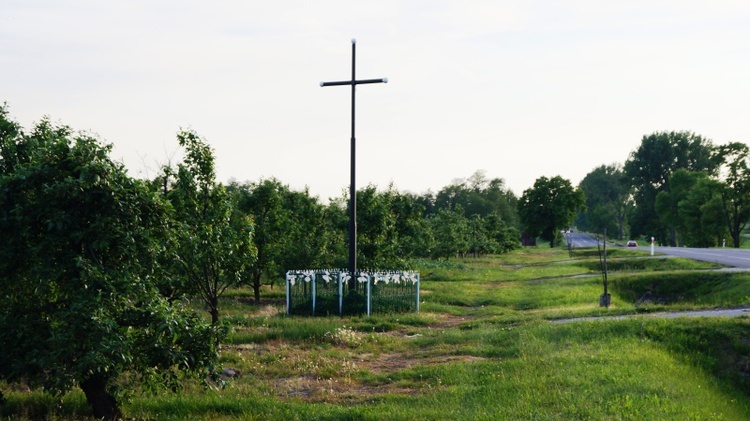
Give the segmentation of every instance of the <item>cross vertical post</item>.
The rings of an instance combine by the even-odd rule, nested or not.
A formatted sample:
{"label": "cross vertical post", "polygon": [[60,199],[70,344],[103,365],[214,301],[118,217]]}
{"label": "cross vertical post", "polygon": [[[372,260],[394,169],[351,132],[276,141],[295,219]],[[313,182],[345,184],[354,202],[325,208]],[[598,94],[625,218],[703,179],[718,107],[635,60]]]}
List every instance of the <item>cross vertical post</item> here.
{"label": "cross vertical post", "polygon": [[352,71],[351,80],[346,81],[324,82],[319,83],[321,87],[347,85],[351,85],[351,127],[350,150],[350,191],[349,214],[349,256],[348,268],[351,278],[349,282],[349,288],[353,290],[356,286],[357,258],[357,234],[356,211],[356,151],[355,128],[355,99],[356,85],[360,84],[381,83],[388,83],[388,78],[356,80],[356,39],[352,39]]}

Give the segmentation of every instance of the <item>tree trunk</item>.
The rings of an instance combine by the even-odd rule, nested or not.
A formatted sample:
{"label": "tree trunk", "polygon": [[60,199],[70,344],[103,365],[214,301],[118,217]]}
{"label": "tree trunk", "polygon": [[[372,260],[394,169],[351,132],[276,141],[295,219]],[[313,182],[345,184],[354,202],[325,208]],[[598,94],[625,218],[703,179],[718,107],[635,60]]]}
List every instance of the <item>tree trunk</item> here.
{"label": "tree trunk", "polygon": [[[218,303],[213,301],[210,307],[210,313],[212,321],[212,325],[214,326],[218,325],[220,320],[219,313]],[[216,300],[211,300],[214,301],[218,301]]]}
{"label": "tree trunk", "polygon": [[670,246],[672,247],[676,247],[678,246],[676,236],[676,231],[674,226],[670,226],[669,229],[669,236]]}
{"label": "tree trunk", "polygon": [[253,280],[254,304],[258,305],[260,300],[261,278],[261,273],[259,272],[254,274],[253,275]]}
{"label": "tree trunk", "polygon": [[115,398],[106,391],[106,381],[100,374],[96,374],[79,383],[79,385],[86,397],[88,402],[92,409],[95,418],[107,420],[117,420],[121,419],[121,413]]}

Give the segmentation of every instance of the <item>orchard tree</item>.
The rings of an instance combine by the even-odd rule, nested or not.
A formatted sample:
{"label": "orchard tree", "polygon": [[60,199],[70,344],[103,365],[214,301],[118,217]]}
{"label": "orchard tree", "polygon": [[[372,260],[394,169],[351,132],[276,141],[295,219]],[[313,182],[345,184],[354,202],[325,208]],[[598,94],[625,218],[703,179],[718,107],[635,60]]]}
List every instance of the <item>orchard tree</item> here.
{"label": "orchard tree", "polygon": [[259,303],[261,286],[273,283],[274,276],[278,276],[281,254],[290,229],[293,222],[289,208],[285,209],[282,196],[284,187],[277,179],[268,179],[249,185],[230,185],[230,191],[235,197],[236,205],[241,213],[252,217],[254,226],[253,241],[256,251],[256,257],[251,264],[246,265],[244,272],[249,279],[243,281],[251,286],[254,292],[255,304]]}
{"label": "orchard tree", "polygon": [[484,218],[484,223],[493,245],[493,252],[498,253],[507,253],[520,247],[520,232],[513,226],[507,224],[499,213],[493,213]]}
{"label": "orchard tree", "polygon": [[442,257],[448,259],[453,256],[464,255],[469,248],[470,237],[468,220],[464,216],[462,207],[458,206],[455,210],[442,209],[438,210],[437,214],[429,218],[429,223],[431,234],[434,239],[434,244],[431,257],[438,258]]}
{"label": "orchard tree", "polygon": [[468,220],[468,229],[469,245],[468,249],[474,258],[478,257],[482,255],[494,252],[496,248],[494,242],[489,233],[484,219],[479,214],[473,214]]}
{"label": "orchard tree", "polygon": [[571,224],[578,210],[585,207],[585,197],[581,189],[573,187],[570,181],[558,176],[548,178],[543,176],[536,180],[533,187],[524,191],[518,203],[520,220],[524,225],[526,234],[532,237],[540,237],[545,240],[553,247],[560,237],[560,231]]}
{"label": "orchard tree", "polygon": [[397,252],[398,239],[396,215],[393,211],[392,204],[395,194],[392,188],[385,192],[379,192],[373,184],[357,191],[357,215],[358,263],[360,267],[367,268],[390,267],[396,268],[404,264]]}
{"label": "orchard tree", "polygon": [[283,278],[285,272],[292,269],[322,267],[329,250],[328,237],[324,217],[324,208],[314,197],[310,197],[309,192],[296,192],[274,178],[248,184],[231,184],[228,188],[234,197],[238,208],[243,214],[252,217],[254,226],[253,242],[257,251],[257,258],[247,265],[243,277],[243,283],[249,283],[253,290],[256,305],[259,301],[261,288],[265,285],[272,285],[278,280]]}
{"label": "orchard tree", "polygon": [[134,378],[177,386],[181,372],[203,377],[216,364],[215,330],[181,302],[171,303],[159,295],[154,279],[164,248],[154,241],[166,227],[164,221],[170,219],[165,204],[141,182],[130,178],[123,167],[109,158],[111,148],[92,137],[74,134],[70,128],[43,120],[27,135],[7,117],[7,110],[0,109],[0,276],[0,380],[39,386],[55,394],[63,394],[77,384],[84,393],[96,418],[117,419],[121,416],[118,401],[119,394]]}
{"label": "orchard tree", "polygon": [[426,209],[423,203],[418,196],[411,194],[394,192],[391,206],[396,218],[396,230],[398,234],[397,254],[404,257],[428,257],[434,243],[425,214]]}
{"label": "orchard tree", "polygon": [[284,250],[282,254],[281,264],[282,270],[279,274],[283,275],[286,271],[294,269],[325,267],[335,267],[333,255],[335,254],[334,243],[334,233],[327,221],[326,207],[321,204],[315,196],[311,196],[308,190],[300,191],[293,191],[287,187],[283,197],[285,209],[290,209],[293,221],[292,228],[287,241],[284,242]]}
{"label": "orchard tree", "polygon": [[175,273],[184,278],[207,305],[214,325],[219,323],[219,299],[228,288],[237,285],[246,266],[252,264],[257,254],[252,242],[252,219],[236,211],[225,187],[215,181],[215,160],[212,149],[193,131],[183,131],[178,134],[178,142],[186,151],[184,162],[179,164],[174,185],[165,195],[174,207],[176,247],[173,254],[176,264]]}

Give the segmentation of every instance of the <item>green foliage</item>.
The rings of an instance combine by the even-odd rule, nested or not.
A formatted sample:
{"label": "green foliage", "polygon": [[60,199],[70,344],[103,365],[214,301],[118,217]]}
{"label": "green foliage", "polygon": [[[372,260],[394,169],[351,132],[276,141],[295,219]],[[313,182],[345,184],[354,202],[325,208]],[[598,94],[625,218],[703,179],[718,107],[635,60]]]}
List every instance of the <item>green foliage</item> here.
{"label": "green foliage", "polygon": [[41,121],[28,136],[8,121],[3,110],[0,126],[5,128],[0,139],[3,161],[0,174],[0,276],[0,378],[12,382],[24,381],[59,395],[78,385],[83,389],[97,417],[111,417],[117,414],[117,403],[110,393],[116,393],[120,378],[125,372],[174,385],[184,373],[205,374],[215,361],[215,331],[180,303],[171,303],[159,296],[154,279],[164,249],[153,240],[162,237],[168,212],[164,203],[141,182],[128,177],[123,167],[108,158],[111,147],[90,136],[73,134],[70,128]]}
{"label": "green foliage", "polygon": [[429,220],[432,234],[435,240],[432,257],[438,257],[447,258],[454,257],[460,253],[465,253],[469,245],[469,231],[468,222],[464,216],[461,208],[454,210],[440,209],[435,216]]}
{"label": "green foliage", "polygon": [[656,132],[642,138],[639,148],[631,153],[624,166],[624,170],[633,188],[636,205],[630,219],[633,237],[644,235],[649,237],[654,236],[660,242],[675,245],[674,228],[671,223],[660,222],[655,206],[657,194],[662,191],[669,191],[669,179],[675,171],[682,168],[691,171],[703,171],[713,175],[717,169],[717,161],[712,154],[712,143],[699,135],[688,132]]}
{"label": "green foliage", "polygon": [[558,175],[550,179],[546,177],[541,177],[536,180],[533,187],[524,191],[518,203],[518,211],[526,233],[532,238],[539,237],[549,242],[551,248],[560,239],[560,230],[571,225],[578,209],[585,207],[585,197],[582,189],[574,189],[569,180],[564,179]]}
{"label": "green foliage", "polygon": [[433,214],[440,209],[451,210],[456,210],[460,207],[466,216],[478,215],[483,218],[493,213],[499,215],[509,226],[518,228],[519,224],[516,207],[517,199],[511,190],[505,186],[504,180],[497,178],[488,181],[484,171],[479,170],[467,179],[457,179],[439,191],[434,200],[433,209],[428,209],[428,214]]}
{"label": "green foliage", "polygon": [[332,232],[325,219],[325,208],[306,192],[295,192],[275,179],[266,179],[257,183],[245,184],[230,184],[229,191],[239,212],[252,218],[254,227],[253,243],[257,252],[257,257],[246,265],[242,275],[242,283],[252,286],[256,303],[260,300],[260,290],[263,285],[272,285],[283,277],[286,270],[330,266],[331,262],[325,261],[331,254]]}
{"label": "green foliage", "polygon": [[576,223],[579,229],[590,232],[603,233],[605,229],[619,240],[623,239],[628,209],[633,205],[629,203],[629,196],[630,188],[620,165],[603,165],[589,172],[580,183],[579,187],[584,193],[586,200],[586,210],[580,213]]}
{"label": "green foliage", "polygon": [[201,297],[208,307],[214,325],[219,323],[219,298],[228,288],[238,284],[245,266],[252,263],[257,254],[251,240],[253,224],[249,217],[237,212],[224,186],[215,181],[214,157],[211,148],[194,132],[184,131],[178,134],[178,142],[186,151],[185,162],[178,165],[177,178],[171,190],[165,194],[174,207],[175,241],[174,259],[177,263],[174,272],[185,280],[185,284]]}
{"label": "green foliage", "polygon": [[721,164],[720,178],[723,188],[719,189],[725,218],[728,230],[733,240],[734,247],[739,248],[741,244],[741,233],[750,218],[750,166],[747,162],[750,158],[750,147],[743,143],[734,142],[717,148],[716,158]]}

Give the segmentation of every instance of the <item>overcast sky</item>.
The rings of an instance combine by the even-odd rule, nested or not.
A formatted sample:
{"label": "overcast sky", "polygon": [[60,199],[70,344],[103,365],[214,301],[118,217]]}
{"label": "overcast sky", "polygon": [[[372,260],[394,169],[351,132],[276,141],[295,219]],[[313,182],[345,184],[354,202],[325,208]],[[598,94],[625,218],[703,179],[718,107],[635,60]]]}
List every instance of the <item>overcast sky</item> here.
{"label": "overcast sky", "polygon": [[176,138],[179,128],[193,128],[215,149],[219,180],[255,181],[273,176],[297,190],[306,187],[322,200],[340,196],[349,184],[350,87],[319,87],[321,81],[347,80],[351,75],[351,38],[357,38],[357,78],[389,78],[389,83],[357,87],[357,186],[370,184],[418,193],[441,188],[480,169],[491,178],[502,178],[518,196],[541,176],[563,176],[576,184],[597,165],[624,162],[646,133],[689,130],[719,143],[750,140],[750,1],[706,1],[552,1],[308,1],[196,1],[0,0],[0,102],[7,101],[11,116],[28,129],[44,115],[77,129],[93,132],[115,147],[113,157],[124,162],[133,176],[152,177],[159,165],[180,159]]}

